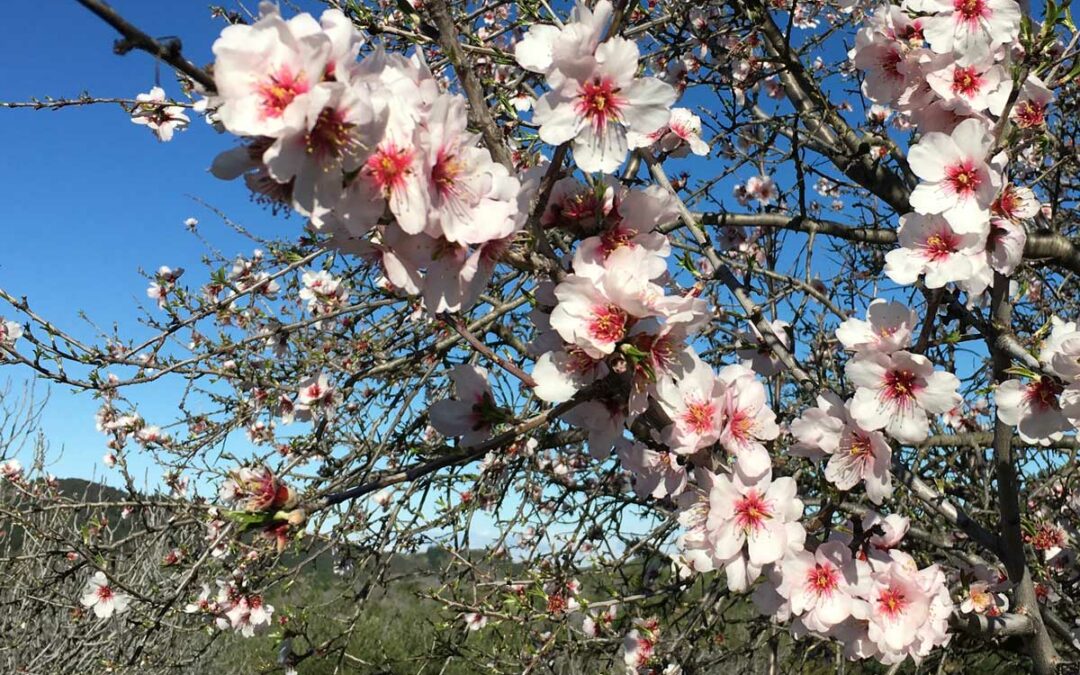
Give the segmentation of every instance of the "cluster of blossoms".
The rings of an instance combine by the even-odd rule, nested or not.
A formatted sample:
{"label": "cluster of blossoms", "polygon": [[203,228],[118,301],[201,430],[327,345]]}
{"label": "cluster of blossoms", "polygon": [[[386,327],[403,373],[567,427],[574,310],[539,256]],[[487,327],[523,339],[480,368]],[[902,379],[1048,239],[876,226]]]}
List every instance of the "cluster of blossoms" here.
{"label": "cluster of blossoms", "polygon": [[360,61],[356,59],[365,40],[340,10],[326,10],[318,21],[304,13],[285,21],[272,4],[263,3],[261,16],[254,24],[229,26],[214,44],[216,96],[208,101],[217,120],[230,132],[249,139],[246,144],[217,157],[211,170],[222,179],[244,177],[250,188],[272,202],[285,204],[309,218],[313,226],[330,234],[332,245],[380,264],[386,288],[421,295],[430,312],[456,311],[471,305],[492,274],[495,261],[523,225],[531,191],[478,145],[479,135],[468,132],[465,98],[446,93],[417,55],[409,59],[377,48]]}
{"label": "cluster of blossoms", "polygon": [[216,583],[218,589],[212,600],[212,592],[208,585],[204,584],[199,595],[194,602],[187,604],[184,609],[185,613],[208,615],[214,617],[214,624],[220,630],[232,629],[244,637],[253,637],[258,628],[271,626],[274,607],[265,602],[262,595],[247,593],[236,584],[219,580]]}
{"label": "cluster of blossoms", "polygon": [[911,656],[917,663],[934,648],[949,643],[949,620],[955,608],[944,573],[936,564],[920,569],[912,556],[894,548],[906,533],[907,523],[903,518],[887,524],[875,515],[863,522],[863,527],[878,528],[879,532],[860,542],[853,541],[849,534],[835,533],[812,552],[805,550],[790,554],[772,568],[768,581],[755,589],[754,600],[760,610],[780,621],[791,621],[791,630],[796,636],[811,635],[835,638],[844,644],[847,656],[854,659],[873,658],[887,664],[899,663]]}
{"label": "cluster of blossoms", "polygon": [[231,515],[235,520],[251,527],[258,527],[263,538],[274,542],[280,552],[288,544],[292,528],[302,527],[308,516],[303,508],[297,508],[297,492],[264,466],[254,467],[245,467],[232,471],[219,488],[218,496],[221,500],[237,507],[241,511]]}
{"label": "cluster of blossoms", "polygon": [[[694,337],[712,315],[697,287],[672,294],[671,242],[662,230],[678,219],[677,198],[661,187],[632,188],[611,177],[634,148],[673,156],[708,155],[700,119],[687,108],[673,108],[678,90],[660,78],[639,76],[640,53],[634,41],[608,34],[614,11],[610,0],[578,4],[566,26],[534,24],[514,50],[519,66],[543,76],[548,90],[531,105],[540,140],[554,146],[568,144],[588,182],[569,176],[556,181],[538,224],[571,235],[576,247],[558,282],[540,283],[533,293],[535,336],[529,346],[537,398],[560,404],[590,391],[560,418],[586,432],[589,452],[600,462],[616,456],[638,495],[676,504],[682,531],[676,542],[688,574],[723,570],[731,592],[750,592],[761,612],[803,634],[841,641],[850,659],[918,660],[950,640],[948,624],[955,607],[944,572],[898,549],[909,527],[905,518],[872,514],[817,541],[807,533],[795,478],[775,475],[769,447],[781,433],[763,381],[783,370],[755,324],[742,336],[741,362],[714,369],[694,350]],[[214,45],[216,94],[205,103],[217,122],[245,143],[217,157],[211,171],[222,179],[242,178],[255,193],[304,215],[333,247],[377,263],[386,290],[418,296],[431,314],[464,310],[474,303],[527,221],[540,174],[502,165],[469,130],[465,98],[448,92],[423,61],[375,49],[359,60],[365,39],[340,10],[285,19],[265,2],[255,24],[229,26]],[[910,0],[874,12],[850,56],[864,72],[872,125],[903,124],[922,133],[908,154],[911,171],[920,179],[897,231],[900,247],[886,256],[885,273],[898,284],[957,285],[976,303],[999,274],[1010,275],[1022,260],[1028,222],[1041,210],[1032,190],[1010,184],[994,130],[1006,114],[1020,130],[1042,126],[1051,94],[1031,75],[1007,111],[1014,84],[1009,77],[1021,16],[1014,0]],[[844,372],[854,391],[849,401],[827,390],[791,424],[792,454],[822,463],[824,480],[843,493],[859,489],[878,507],[892,498],[892,443],[917,444],[929,438],[933,415],[956,415],[963,405],[956,376],[939,370],[911,344],[918,317],[902,303],[874,300],[864,320],[848,319],[836,331],[849,356]],[[1056,320],[1039,357],[1045,373],[1003,383],[997,390],[997,415],[1029,442],[1051,443],[1080,422],[1080,329]],[[468,447],[481,444],[514,415],[496,404],[486,370],[468,363],[452,369],[453,397],[432,404],[428,417],[434,429]],[[290,529],[306,521],[293,489],[262,466],[233,471],[218,493],[284,548]],[[274,608],[233,584],[220,582],[215,601],[207,586],[186,611],[211,615],[218,626],[249,636],[271,621]],[[328,418],[342,398],[322,372],[270,404],[283,423]],[[350,289],[325,269],[303,273],[300,298],[317,317],[345,307]],[[167,444],[169,438],[134,415],[121,415],[107,403],[98,420],[118,451],[130,435],[146,446]],[[132,116],[166,140],[188,121],[155,87]],[[623,646],[626,665],[632,671],[654,665],[660,622],[637,619]],[[959,611],[998,616],[1009,608],[1002,579],[981,577],[970,585]],[[236,290],[272,297],[280,290],[256,257],[236,261],[229,279]],[[765,207],[781,200],[774,179],[761,174],[734,188],[737,202]],[[82,602],[102,617],[127,607],[99,572]],[[578,609],[578,584],[554,583],[545,588],[548,613],[555,617]],[[183,271],[162,267],[147,292],[163,307]],[[1061,553],[1065,534],[1050,524],[1032,543],[1050,559]],[[646,412],[668,423],[650,436],[624,434]],[[585,632],[596,636],[615,620],[615,606],[587,617]],[[753,251],[741,229],[730,227],[720,248]],[[253,442],[273,439],[273,424],[253,423],[247,430]],[[0,345],[8,346],[22,334],[19,325],[2,322]],[[559,456],[541,467],[559,477],[574,467]],[[469,630],[484,629],[489,616],[473,611],[463,616]],[[786,322],[774,320],[769,332],[787,347]],[[835,200],[841,188],[826,180],[817,191]],[[395,494],[389,487],[371,499],[389,507]],[[769,95],[783,95],[777,79],[764,80]],[[496,472],[498,458],[489,453],[481,472]],[[796,24],[815,25],[805,7]]]}
{"label": "cluster of blossoms", "polygon": [[313,314],[318,316],[330,314],[343,307],[348,297],[348,288],[342,279],[334,276],[326,270],[321,270],[317,272],[309,271],[304,272],[301,279],[303,286],[299,293],[299,298],[307,303],[307,309]]}
{"label": "cluster of blossoms", "polygon": [[955,283],[968,293],[972,303],[992,284],[994,271],[1009,276],[1020,262],[1026,241],[1025,222],[1039,214],[1040,206],[1030,189],[1009,184],[1006,171],[1007,155],[995,152],[1000,117],[1009,114],[1014,125],[1022,130],[1042,128],[1051,94],[1034,74],[1021,84],[1015,105],[1005,111],[1015,85],[1009,75],[1020,29],[1020,8],[1014,0],[973,0],[953,3],[936,0],[907,0],[899,6],[880,6],[859,33],[850,58],[866,75],[862,91],[881,106],[896,106],[906,127],[915,127],[922,137],[909,150],[908,165],[920,181],[909,198],[913,212],[902,216],[898,233],[900,248],[887,254],[885,273],[898,284],[914,284],[921,275],[929,289]]}

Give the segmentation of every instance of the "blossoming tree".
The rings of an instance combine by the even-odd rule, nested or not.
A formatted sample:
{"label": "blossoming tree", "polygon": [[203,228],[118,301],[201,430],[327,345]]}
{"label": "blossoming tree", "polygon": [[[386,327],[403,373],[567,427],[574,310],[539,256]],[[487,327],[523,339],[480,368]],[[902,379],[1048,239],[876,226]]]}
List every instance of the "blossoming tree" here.
{"label": "blossoming tree", "polygon": [[[452,552],[424,596],[441,608],[439,640],[416,648],[427,659],[501,671],[707,672],[724,664],[751,671],[790,672],[810,661],[957,671],[991,667],[1053,673],[1080,650],[1080,488],[1075,459],[1080,410],[1077,88],[1080,36],[1062,8],[996,0],[627,2],[335,2],[320,13],[293,13],[264,1],[257,14],[227,13],[208,65],[195,65],[174,41],[156,41],[99,0],[78,0],[119,32],[118,52],[143,50],[175,68],[178,85],[121,102],[134,122],[177,144],[195,116],[235,139],[232,148],[206,161],[213,173],[297,224],[291,239],[261,242],[255,254],[213,259],[204,277],[162,266],[149,283],[154,338],[79,341],[9,288],[0,333],[0,361],[101,399],[97,423],[128,493],[87,503],[63,494],[38,466],[4,463],[0,522],[19,535],[3,548],[7,596],[59,627],[54,639],[116,669],[183,667],[226,632],[267,642],[284,672],[327,661],[359,671],[372,666],[349,650],[371,594],[395,582],[386,565],[393,556],[437,546]],[[289,592],[307,568],[329,558],[355,595],[345,606],[309,607]],[[147,421],[137,410],[140,384],[175,382],[180,417]],[[64,654],[40,634],[0,656],[13,667],[60,668]],[[137,454],[162,465],[170,495],[140,493],[128,463]],[[81,531],[50,514],[89,512]],[[106,511],[133,523],[121,528],[100,525]],[[314,619],[332,612],[332,630]]]}

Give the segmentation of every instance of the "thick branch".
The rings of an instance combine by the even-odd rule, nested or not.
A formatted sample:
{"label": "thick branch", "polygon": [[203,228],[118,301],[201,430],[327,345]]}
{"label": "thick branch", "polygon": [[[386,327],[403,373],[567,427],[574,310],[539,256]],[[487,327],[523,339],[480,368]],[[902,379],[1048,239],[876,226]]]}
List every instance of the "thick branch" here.
{"label": "thick branch", "polygon": [[210,95],[216,91],[215,82],[210,75],[187,60],[181,53],[181,42],[174,37],[166,43],[159,42],[133,25],[100,0],[76,0],[81,4],[117,30],[125,38],[114,43],[114,51],[118,54],[125,54],[133,49],[144,51],[164,61],[200,85]]}
{"label": "thick branch", "polygon": [[[1021,515],[1021,498],[1012,441],[1013,427],[996,418],[994,432],[994,463],[998,490],[999,526],[1001,543],[999,553],[1010,580],[1015,585],[1016,611],[1031,617],[1034,629],[1032,637],[1025,645],[1036,672],[1042,675],[1053,673],[1059,658],[1042,618],[1031,572],[1026,560]],[[1009,283],[1008,277],[995,272],[991,301],[992,322],[996,327],[1007,330],[1011,323],[1011,307],[1007,296]],[[987,338],[987,346],[991,354],[995,379],[1000,383],[1009,378],[1007,370],[1011,365],[1011,356],[992,339]]]}

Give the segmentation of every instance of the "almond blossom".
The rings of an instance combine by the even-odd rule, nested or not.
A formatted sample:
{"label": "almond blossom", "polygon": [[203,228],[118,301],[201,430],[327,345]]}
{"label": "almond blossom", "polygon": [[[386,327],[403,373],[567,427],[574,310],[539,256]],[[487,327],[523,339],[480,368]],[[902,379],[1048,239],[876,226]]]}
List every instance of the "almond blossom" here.
{"label": "almond blossom", "polygon": [[632,131],[647,136],[668,123],[671,107],[678,95],[670,85],[652,77],[636,78],[639,51],[636,44],[623,38],[613,37],[599,45],[589,67],[570,64],[556,55],[552,64],[567,76],[551,82],[553,89],[539,98],[534,105],[534,119],[540,126],[539,136],[545,142],[557,146],[572,140],[575,160],[582,171],[612,173],[623,163],[628,149],[627,131]]}
{"label": "almond blossom", "polygon": [[1073,427],[1063,412],[1061,397],[1064,390],[1062,386],[1051,378],[1043,376],[1026,383],[1018,379],[1011,379],[998,385],[995,397],[997,408],[997,417],[1006,424],[1016,426],[1019,435],[1026,442],[1047,445],[1056,440],[1060,440],[1065,432],[1070,431]]}
{"label": "almond blossom", "polygon": [[817,396],[817,407],[806,410],[801,417],[791,423],[790,430],[798,442],[790,452],[814,458],[829,457],[825,472],[826,479],[840,490],[850,490],[860,482],[864,482],[868,496],[873,503],[880,504],[892,495],[891,468],[892,450],[883,434],[877,431],[867,431],[851,418],[848,408],[835,394],[828,392]]}
{"label": "almond blossom", "polygon": [[658,500],[668,496],[674,497],[682,493],[687,485],[688,475],[686,467],[678,463],[675,453],[654,450],[639,442],[633,442],[623,439],[616,447],[621,464],[633,475],[633,489],[641,497],[650,496]]}
{"label": "almond blossom", "polygon": [[185,129],[190,122],[182,106],[168,105],[164,90],[156,85],[147,93],[137,94],[136,103],[131,115],[131,121],[136,124],[143,125],[150,129],[160,141],[165,142],[171,141],[175,131]]}
{"label": "almond blossom", "polygon": [[859,426],[868,431],[883,429],[892,437],[904,443],[917,443],[929,436],[929,421],[927,413],[945,413],[963,400],[957,392],[959,380],[954,374],[935,370],[926,356],[900,351],[889,355],[875,352],[857,354],[845,367],[846,376],[857,388],[849,408],[850,415]]}
{"label": "almond blossom", "polygon": [[937,215],[924,215],[910,213],[901,217],[898,238],[900,247],[886,254],[885,274],[896,283],[904,285],[914,284],[920,276],[925,275],[924,282],[928,288],[940,288],[948,283],[963,282],[979,278],[988,268],[985,254],[986,232],[961,233],[944,217]]}
{"label": "almond blossom", "polygon": [[957,102],[976,113],[988,110],[991,114],[1000,115],[1012,89],[1012,82],[1007,76],[1003,67],[996,64],[990,59],[964,66],[953,60],[951,55],[943,57],[944,63],[942,68],[928,72],[926,76],[927,82],[937,95],[946,103]]}
{"label": "almond blossom", "polygon": [[1002,183],[1000,174],[987,163],[987,155],[994,141],[986,123],[977,119],[962,121],[950,134],[929,132],[909,150],[908,159],[912,170],[922,181],[911,194],[910,202],[915,211],[922,214],[942,214],[956,234],[986,234],[990,208]]}
{"label": "almond blossom", "polygon": [[460,442],[463,448],[477,445],[491,435],[494,425],[504,420],[506,414],[496,406],[487,379],[487,371],[482,368],[462,363],[451,370],[450,377],[454,384],[455,398],[438,401],[432,405],[429,414],[432,425],[441,433],[447,436],[461,437]]}
{"label": "almond blossom", "polygon": [[789,550],[802,550],[806,534],[798,519],[802,516],[803,505],[796,495],[796,485],[791,477],[783,477],[773,480],[770,471],[750,479],[737,470],[730,476],[713,474],[700,468],[695,470],[696,488],[679,497],[682,508],[679,518],[686,531],[679,539],[679,545],[688,564],[698,572],[724,567],[729,589],[734,592],[743,592],[759,577],[764,566],[779,561]]}
{"label": "almond blossom", "polygon": [[790,610],[810,630],[824,633],[850,616],[852,607],[856,601],[853,595],[859,580],[854,561],[847,545],[838,541],[827,541],[818,546],[814,552],[804,551],[793,552],[780,562],[782,582],[775,588],[779,595],[790,602]]}
{"label": "almond blossom", "polygon": [[724,384],[724,399],[722,412],[723,426],[719,440],[722,446],[737,459],[739,470],[748,476],[761,475],[771,469],[771,461],[762,441],[773,441],[779,434],[779,428],[775,420],[775,413],[768,404],[764,386],[750,369],[740,365],[730,365],[720,370],[717,379]]}
{"label": "almond blossom", "polygon": [[923,32],[933,51],[942,54],[954,54],[961,65],[967,65],[986,57],[998,46],[1010,44],[1019,34],[1021,14],[1019,5],[1013,0],[906,0],[903,5],[908,9],[931,14],[921,20]]}
{"label": "almond blossom", "polygon": [[14,345],[17,340],[23,336],[24,330],[22,326],[16,322],[0,318],[0,347],[10,347]]}
{"label": "almond blossom", "polygon": [[918,322],[917,314],[903,303],[881,299],[874,299],[866,310],[866,320],[851,318],[844,320],[836,330],[836,336],[846,349],[857,351],[875,351],[888,353],[909,348],[915,327]]}
{"label": "almond blossom", "polygon": [[80,601],[83,606],[89,609],[93,609],[95,615],[99,618],[108,619],[115,613],[124,613],[129,607],[132,598],[126,594],[116,591],[110,583],[104,572],[97,571],[88,581],[84,589]]}
{"label": "almond blossom", "polygon": [[662,378],[656,384],[656,399],[673,422],[664,431],[665,443],[676,453],[689,455],[718,441],[724,429],[724,415],[726,400],[726,388],[723,381],[714,374],[713,369],[698,358],[694,358],[691,365],[677,381],[670,378]]}
{"label": "almond blossom", "polygon": [[310,14],[300,14],[286,21],[281,17],[275,4],[263,3],[261,17],[254,24],[234,24],[225,28],[213,46],[215,58],[214,78],[220,103],[215,115],[229,131],[242,136],[266,136],[275,138],[301,130],[308,115],[307,96],[323,77],[332,47],[330,40],[322,33],[319,25]]}

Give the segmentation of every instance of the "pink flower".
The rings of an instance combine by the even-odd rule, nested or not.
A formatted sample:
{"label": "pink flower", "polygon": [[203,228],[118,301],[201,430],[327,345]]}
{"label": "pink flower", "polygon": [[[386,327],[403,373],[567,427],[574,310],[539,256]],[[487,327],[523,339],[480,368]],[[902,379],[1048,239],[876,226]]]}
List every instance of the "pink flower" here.
{"label": "pink flower", "polygon": [[928,413],[945,413],[963,400],[957,392],[959,381],[955,375],[942,371],[935,371],[930,361],[924,356],[901,351],[890,355],[870,352],[856,354],[845,367],[846,376],[857,388],[849,408],[852,419],[862,428],[868,431],[883,429],[891,436],[904,443],[918,443],[929,435]]}
{"label": "pink flower", "polygon": [[718,441],[724,428],[725,386],[708,365],[695,355],[690,366],[679,379],[661,378],[656,384],[656,399],[673,422],[664,430],[665,443],[676,453],[689,455]]}
{"label": "pink flower", "polygon": [[709,152],[709,145],[701,139],[702,123],[700,118],[688,109],[676,107],[671,109],[671,116],[668,124],[644,138],[633,132],[628,133],[629,144],[633,146],[642,147],[655,144],[660,151],[667,153],[672,157],[686,157],[690,152],[699,156],[706,156]]}
{"label": "pink flower", "polygon": [[338,392],[330,383],[327,376],[323,372],[300,382],[294,412],[295,418],[304,421],[308,421],[317,416],[330,416],[333,412],[333,407],[338,401]]}
{"label": "pink flower", "polygon": [[592,358],[601,358],[612,353],[618,344],[625,339],[635,320],[657,313],[656,304],[663,295],[663,289],[650,281],[647,261],[650,256],[648,250],[623,248],[612,254],[611,264],[594,276],[571,275],[557,286],[554,292],[559,302],[551,313],[550,324],[566,343],[577,346]]}
{"label": "pink flower", "polygon": [[24,333],[23,327],[18,323],[0,318],[0,346],[5,347],[12,347],[18,339],[22,337]]}
{"label": "pink flower", "polygon": [[802,549],[806,532],[797,521],[802,516],[803,504],[797,497],[795,480],[787,476],[773,481],[770,471],[751,479],[736,469],[730,477],[726,475],[717,476],[705,470],[697,469],[698,488],[680,497],[680,521],[688,531],[680,537],[679,544],[688,563],[697,571],[708,571],[724,565],[729,589],[734,592],[743,592],[759,577],[763,566],[779,561],[789,551]]}
{"label": "pink flower", "polygon": [[102,571],[98,571],[93,575],[84,588],[80,602],[85,608],[92,609],[98,618],[108,619],[115,613],[122,613],[128,609],[131,599],[128,595],[115,591]]}
{"label": "pink flower", "polygon": [[926,76],[927,82],[938,96],[947,103],[957,102],[974,112],[982,112],[987,110],[994,115],[1000,115],[1012,89],[1012,83],[1001,65],[994,65],[992,58],[965,66],[957,63],[951,56],[942,57],[944,67],[928,72]]}
{"label": "pink flower", "polygon": [[1018,127],[1024,129],[1037,128],[1044,125],[1048,106],[1053,101],[1054,95],[1036,75],[1030,75],[1021,88],[1019,97],[1011,112],[1011,118]]}
{"label": "pink flower", "polygon": [[1019,379],[1011,379],[998,385],[995,398],[997,405],[997,417],[1006,424],[1016,426],[1020,437],[1027,442],[1047,445],[1061,438],[1064,432],[1071,430],[1072,426],[1062,412],[1061,396],[1063,392],[1062,386],[1049,377],[1044,376],[1026,384]]}
{"label": "pink flower", "polygon": [[591,455],[595,458],[602,461],[610,455],[610,451],[622,434],[628,418],[625,402],[605,397],[604,398],[589,400],[577,405],[561,415],[560,418],[574,426],[584,429],[588,432],[587,444]]}
{"label": "pink flower", "polygon": [[236,24],[226,27],[212,47],[215,57],[214,77],[220,103],[216,116],[228,130],[241,136],[266,136],[276,138],[301,130],[308,115],[307,95],[322,79],[332,46],[316,21],[308,14],[301,14],[285,22],[275,6],[265,2],[262,6],[265,13],[252,25]]}
{"label": "pink flower", "polygon": [[760,205],[765,206],[770,204],[777,199],[779,194],[774,181],[771,177],[762,175],[763,176],[753,176],[747,180],[745,190],[747,195],[751,198],[759,202]]}
{"label": "pink flower", "polygon": [[434,102],[425,129],[425,174],[430,207],[428,234],[441,235],[449,241],[464,244],[478,244],[508,237],[515,229],[516,200],[521,186],[517,179],[510,176],[506,168],[492,161],[490,152],[477,146],[479,135],[468,133],[465,101],[462,97],[443,95]]}
{"label": "pink flower", "polygon": [[964,613],[974,613],[993,617],[998,616],[1008,610],[1009,604],[1007,597],[1002,593],[994,593],[989,584],[981,581],[972,583],[968,588],[967,596],[960,605],[960,611]]}
{"label": "pink flower", "polygon": [[[671,247],[667,236],[654,230],[659,226],[673,222],[678,218],[674,200],[668,192],[654,185],[642,190],[629,190],[612,180],[613,184],[604,189],[602,201],[597,203],[590,222],[579,222],[580,226],[590,231],[600,230],[596,236],[589,236],[581,241],[574,256],[573,266],[575,273],[596,278],[601,270],[622,259],[619,255],[612,260],[613,254],[624,248],[643,248],[650,254],[643,257],[648,269],[642,272],[651,280],[667,272],[666,256],[670,255]],[[581,205],[585,200],[576,196],[571,199]]]}
{"label": "pink flower", "polygon": [[882,105],[897,102],[903,93],[917,86],[922,80],[919,62],[921,55],[926,50],[918,49],[922,44],[921,19],[911,19],[898,6],[884,5],[877,8],[864,27],[857,33],[854,47],[849,54],[857,68],[867,73],[862,88],[865,96]]}
{"label": "pink flower", "polygon": [[792,450],[793,454],[802,454],[812,457],[830,456],[825,471],[825,478],[841,490],[850,490],[860,482],[865,482],[868,497],[877,505],[892,495],[891,472],[891,448],[881,432],[864,430],[853,420],[839,398],[830,392],[818,396],[816,408],[809,409],[790,425],[791,433],[799,442]]}
{"label": "pink flower", "polygon": [[957,234],[986,234],[989,220],[989,210],[1002,183],[1000,174],[988,165],[986,156],[994,141],[985,122],[975,119],[962,121],[950,134],[929,132],[910,149],[908,157],[911,169],[922,181],[911,194],[910,202],[915,211],[922,214],[942,214]]}
{"label": "pink flower", "polygon": [[561,65],[574,69],[593,55],[612,17],[613,7],[609,0],[601,0],[591,9],[583,2],[577,2],[569,20],[561,29],[552,25],[536,23],[532,24],[526,34],[515,46],[515,57],[519,65],[528,70],[550,76]]}
{"label": "pink flower", "polygon": [[245,637],[253,637],[256,629],[260,626],[270,627],[274,607],[265,603],[261,595],[240,596],[225,613],[229,625],[238,633]]}
{"label": "pink flower", "polygon": [[1080,333],[1075,322],[1064,322],[1056,316],[1051,316],[1051,333],[1042,343],[1038,359],[1045,369],[1068,382],[1074,382],[1080,379]]}
{"label": "pink flower", "polygon": [[895,282],[904,285],[914,284],[924,274],[927,288],[941,288],[947,283],[967,281],[981,277],[984,270],[988,269],[984,248],[986,241],[986,232],[959,233],[943,216],[910,213],[901,217],[898,238],[901,247],[886,254],[885,274]]}
{"label": "pink flower", "polygon": [[876,528],[880,528],[879,533],[872,534],[869,539],[870,544],[879,550],[884,551],[897,547],[904,538],[910,528],[910,520],[906,517],[896,514],[890,514],[884,517],[872,510],[862,517],[861,524],[864,532],[873,532]]}
{"label": "pink flower", "polygon": [[166,142],[171,140],[175,130],[184,130],[191,121],[184,113],[184,107],[166,104],[165,91],[160,87],[155,86],[147,93],[136,95],[136,105],[131,114],[131,119],[133,123],[147,126],[155,135],[159,141]]}
{"label": "pink flower", "polygon": [[650,496],[657,499],[661,499],[667,496],[677,496],[684,491],[688,479],[686,467],[678,463],[676,454],[670,452],[653,450],[639,442],[622,439],[617,445],[617,452],[621,463],[634,477],[634,491],[641,497]]}
{"label": "pink flower", "polygon": [[922,19],[923,32],[933,51],[940,54],[954,54],[961,65],[968,65],[988,57],[998,45],[1010,45],[1019,34],[1021,14],[1019,5],[1013,0],[907,0],[903,5],[908,9],[925,12],[932,15]]}
{"label": "pink flower", "polygon": [[1026,231],[1023,225],[1003,218],[992,218],[990,234],[986,244],[986,250],[989,264],[992,269],[1005,275],[1011,275],[1023,260],[1023,253],[1027,240]]}
{"label": "pink flower", "polygon": [[719,441],[724,448],[736,458],[740,471],[749,477],[761,475],[771,470],[771,461],[762,441],[773,441],[779,434],[774,411],[767,403],[764,385],[758,380],[752,371],[742,365],[730,365],[720,370],[718,380],[724,384],[723,425]]}
{"label": "pink flower", "polygon": [[852,318],[845,320],[836,330],[836,335],[845,348],[855,351],[874,351],[889,353],[910,347],[912,335],[918,320],[916,313],[901,302],[876,299],[867,308],[866,321]]}
{"label": "pink flower", "polygon": [[818,546],[815,552],[802,551],[794,552],[783,559],[779,565],[783,579],[776,589],[779,594],[790,602],[791,613],[799,617],[805,626],[812,631],[825,632],[849,617],[854,600],[852,595],[858,582],[854,561],[847,545],[838,541],[827,541]]}
{"label": "pink flower", "polygon": [[[551,83],[554,89],[539,98],[534,105],[534,121],[540,125],[539,136],[545,142],[556,146],[572,140],[576,163],[583,171],[611,173],[621,165],[628,149],[627,131],[647,135],[666,125],[670,116],[670,109],[676,98],[676,92],[671,86],[655,78],[635,78],[639,54],[636,44],[620,37],[614,37],[599,45],[590,68],[572,68],[572,73]],[[553,64],[558,68],[569,68],[556,54]]]}
{"label": "pink flower", "polygon": [[592,358],[582,349],[570,346],[569,349],[546,352],[536,360],[531,374],[538,385],[533,390],[540,399],[549,402],[562,402],[570,399],[583,387],[607,374],[609,367],[601,360]]}
{"label": "pink flower", "polygon": [[281,184],[292,183],[291,197],[294,208],[320,222],[325,213],[336,208],[344,195],[344,175],[357,171],[365,160],[365,149],[380,139],[387,120],[387,105],[365,84],[322,83],[315,86],[305,95],[302,105],[303,118],[297,127],[278,138],[261,156],[272,179]]}
{"label": "pink flower", "polygon": [[487,625],[488,620],[487,616],[481,613],[473,612],[469,613],[465,613],[463,617],[466,627],[470,631],[479,631]]}
{"label": "pink flower", "polygon": [[478,444],[490,436],[495,424],[504,419],[505,413],[496,407],[487,378],[487,371],[482,368],[466,364],[462,364],[454,367],[450,374],[455,390],[455,398],[438,401],[431,406],[429,416],[432,425],[443,435],[453,437],[462,437],[460,442],[463,447],[470,447]]}

